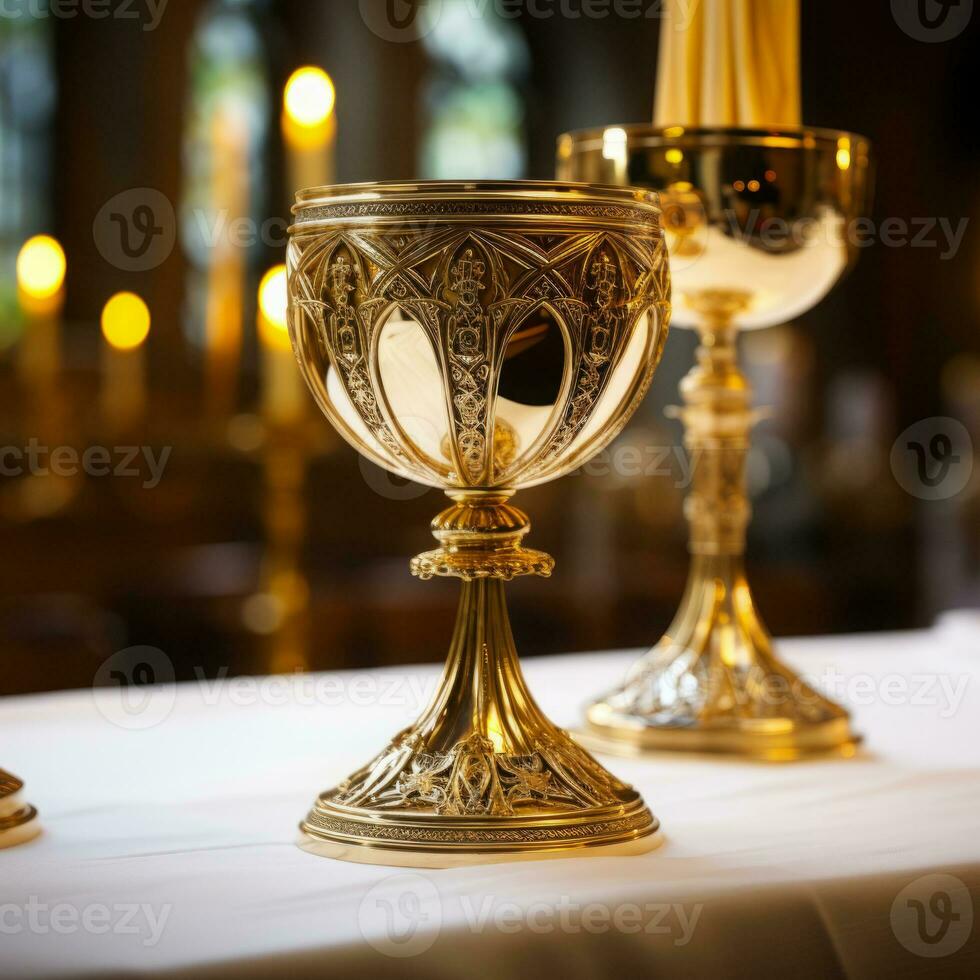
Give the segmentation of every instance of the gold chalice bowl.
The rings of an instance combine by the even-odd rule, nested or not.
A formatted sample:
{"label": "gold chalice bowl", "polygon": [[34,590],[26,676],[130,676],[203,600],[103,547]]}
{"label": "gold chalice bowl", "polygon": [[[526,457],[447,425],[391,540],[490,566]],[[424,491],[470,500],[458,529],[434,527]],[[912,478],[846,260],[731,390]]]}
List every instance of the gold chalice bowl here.
{"label": "gold chalice bowl", "polygon": [[620,749],[679,749],[740,753],[773,760],[792,759],[811,752],[834,750],[852,753],[855,742],[846,710],[816,692],[774,655],[768,633],[756,609],[743,567],[746,528],[750,515],[744,476],[751,429],[758,418],[748,381],[739,369],[736,351],[737,332],[786,322],[818,304],[856,259],[855,222],[868,208],[871,182],[870,145],[864,137],[844,132],[807,129],[774,132],[743,129],[694,129],[629,126],[566,134],[558,142],[559,177],[647,187],[660,192],[673,281],[675,322],[698,331],[697,364],[680,385],[684,406],[677,410],[693,465],[693,483],[684,507],[690,526],[691,568],[680,608],[665,636],[630,672],[622,686],[588,706],[586,742]]}
{"label": "gold chalice bowl", "polygon": [[419,577],[452,576],[462,580],[460,605],[441,685],[423,715],[358,772],[321,795],[302,826],[304,847],[319,854],[372,863],[431,866],[575,853],[575,848],[634,850],[648,847],[658,824],[636,791],[611,775],[539,710],[523,680],[506,611],[503,582],[519,575],[551,575],[553,559],[522,544],[531,524],[509,500],[516,490],[562,476],[596,453],[620,431],[649,387],[666,338],[669,311],[668,267],[655,194],[618,188],[518,181],[390,183],[320,188],[298,193],[288,250],[290,331],[301,369],[321,409],[358,452],[395,474],[444,490],[452,502],[431,524],[440,547],[413,558],[410,571]]}

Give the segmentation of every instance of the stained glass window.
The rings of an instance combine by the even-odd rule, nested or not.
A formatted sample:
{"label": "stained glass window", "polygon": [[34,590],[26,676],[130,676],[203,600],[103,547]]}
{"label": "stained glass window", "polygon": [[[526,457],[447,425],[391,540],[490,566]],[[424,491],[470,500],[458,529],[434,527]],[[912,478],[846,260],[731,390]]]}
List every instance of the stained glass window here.
{"label": "stained glass window", "polygon": [[[268,5],[262,0],[213,0],[203,9],[194,34],[189,55],[189,85],[183,149],[183,186],[180,221],[183,246],[189,262],[185,327],[191,339],[200,344],[215,330],[241,330],[242,298],[255,292],[251,287],[262,245],[257,232],[266,213],[267,153],[270,138],[271,76],[264,29]],[[215,317],[227,320],[224,325],[214,323]]]}
{"label": "stained glass window", "polygon": [[517,178],[524,175],[526,166],[525,109],[521,86],[528,64],[528,50],[522,31],[515,21],[501,17],[493,4],[476,5],[465,0],[450,0],[422,8],[426,18],[423,42],[434,64],[425,88],[426,125],[421,146],[420,170],[423,177],[437,179],[470,178]]}
{"label": "stained glass window", "polygon": [[0,20],[0,350],[16,340],[19,322],[15,270],[16,256],[23,242],[34,233],[50,230],[50,205],[51,129],[56,97],[56,87],[52,56],[51,19],[35,0],[6,0],[4,16]]}

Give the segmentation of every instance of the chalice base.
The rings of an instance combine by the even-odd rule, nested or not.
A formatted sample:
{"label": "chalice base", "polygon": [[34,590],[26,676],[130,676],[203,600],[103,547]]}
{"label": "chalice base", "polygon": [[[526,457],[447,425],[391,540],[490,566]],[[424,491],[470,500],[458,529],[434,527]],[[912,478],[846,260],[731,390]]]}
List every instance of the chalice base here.
{"label": "chalice base", "polygon": [[756,611],[738,556],[696,556],[681,608],[664,638],[632,668],[623,685],[590,705],[586,712],[587,727],[578,739],[592,750],[632,755],[650,751],[680,751],[730,754],[766,761],[792,761],[818,754],[854,755],[860,739],[852,729],[847,711],[815,690],[774,655],[770,637]]}
{"label": "chalice base", "polygon": [[402,732],[369,764],[320,797],[302,825],[301,847],[316,854],[357,862],[400,866],[439,867],[586,854],[635,853],[655,846],[659,824],[637,792],[611,775],[566,733],[545,718],[527,690],[516,655],[499,577],[463,581],[459,615],[440,689],[417,723]]}
{"label": "chalice base", "polygon": [[35,808],[22,801],[19,794],[23,784],[15,777],[0,769],[0,849],[9,848],[30,841],[40,833],[41,828]]}
{"label": "chalice base", "polygon": [[[428,818],[397,822],[384,812],[362,810],[352,814],[322,798],[301,828],[300,848],[315,855],[353,863],[435,869],[554,858],[627,856],[648,853],[663,842],[658,821],[649,813],[638,794],[633,804],[607,810],[580,811],[555,820],[516,820],[502,816],[480,824],[467,816],[455,821],[435,813]],[[364,836],[360,825],[370,824]]]}

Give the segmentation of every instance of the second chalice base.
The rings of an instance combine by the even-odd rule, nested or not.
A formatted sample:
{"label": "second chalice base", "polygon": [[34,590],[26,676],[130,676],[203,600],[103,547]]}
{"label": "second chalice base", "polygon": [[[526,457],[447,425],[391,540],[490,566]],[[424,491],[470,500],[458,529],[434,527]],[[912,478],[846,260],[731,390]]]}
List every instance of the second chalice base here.
{"label": "second chalice base", "polygon": [[681,607],[666,635],[634,668],[623,686],[588,706],[587,727],[579,739],[592,750],[628,755],[661,750],[732,754],[767,761],[792,761],[815,754],[853,755],[860,739],[852,730],[847,711],[814,690],[774,654],[770,638],[755,609],[739,558],[719,556],[711,558],[696,557]]}
{"label": "second chalice base", "polygon": [[534,702],[522,677],[505,607],[502,579],[489,577],[464,580],[457,623],[439,692],[417,723],[396,736],[374,760],[332,790],[322,794],[301,827],[304,848],[318,854],[357,862],[420,867],[443,867],[517,859],[636,852],[655,847],[658,824],[637,792],[611,775],[561,729],[549,722]]}
{"label": "second chalice base", "polygon": [[41,829],[35,808],[21,800],[20,793],[23,783],[13,776],[0,768],[0,850],[28,842],[38,835]]}

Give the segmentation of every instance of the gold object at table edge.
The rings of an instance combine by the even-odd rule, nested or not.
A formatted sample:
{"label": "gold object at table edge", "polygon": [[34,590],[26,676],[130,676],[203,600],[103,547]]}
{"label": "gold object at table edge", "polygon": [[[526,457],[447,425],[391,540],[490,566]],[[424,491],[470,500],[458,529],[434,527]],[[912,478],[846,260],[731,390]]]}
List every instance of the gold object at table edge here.
{"label": "gold object at table edge", "polygon": [[27,842],[37,836],[40,831],[40,825],[37,819],[37,810],[32,806],[19,800],[19,794],[23,787],[22,781],[4,770],[0,769],[0,850]]}
{"label": "gold object at table edge", "polygon": [[[614,777],[540,711],[523,680],[506,609],[502,582],[518,575],[550,576],[554,560],[522,543],[531,526],[526,515],[508,501],[516,489],[571,471],[619,432],[649,386],[667,334],[669,281],[655,199],[644,192],[553,183],[511,182],[435,182],[358,185],[299,193],[289,250],[290,330],[301,369],[322,410],[357,450],[394,472],[444,489],[453,502],[431,524],[440,547],[413,558],[410,571],[419,577],[450,576],[463,580],[457,621],[439,690],[418,721],[397,735],[375,759],[320,797],[302,825],[302,846],[313,853],[372,863],[428,867],[589,853],[618,853],[653,847],[659,825],[636,791]],[[395,306],[416,320],[436,355],[445,394],[450,454],[445,463],[421,452],[392,410],[378,367],[379,336]],[[541,306],[551,311],[567,345],[560,395],[539,437],[522,447],[508,425],[496,432],[497,384],[508,338]],[[598,433],[586,432],[618,368],[629,368],[623,353],[641,328],[642,354]],[[347,419],[328,388],[330,370],[348,395]]]}
{"label": "gold object at table edge", "polygon": [[[753,410],[751,387],[738,365],[736,343],[740,317],[754,313],[753,327],[782,322],[800,311],[757,313],[751,276],[742,288],[733,288],[736,252],[721,257],[721,243],[741,231],[740,195],[760,194],[759,212],[779,209],[767,195],[795,188],[799,199],[786,202],[786,214],[806,217],[808,208],[848,220],[861,215],[870,187],[870,148],[866,138],[848,132],[811,128],[775,131],[710,127],[696,128],[626,125],[565,134],[558,139],[558,176],[628,182],[659,190],[673,225],[672,258],[687,262],[683,269],[673,268],[675,299],[700,335],[696,365],[680,384],[684,405],[673,412],[684,424],[686,448],[694,464],[685,509],[690,528],[691,567],[680,607],[662,640],[634,665],[621,685],[588,705],[580,742],[597,751],[641,752],[662,750],[735,754],[767,761],[791,761],[816,754],[854,755],[860,739],[853,731],[847,711],[812,687],[775,656],[770,636],[756,609],[744,569],[745,532],[751,513],[746,487],[746,464],[752,428],[762,413]],[[827,273],[825,293],[856,258],[852,244],[841,243],[840,271]],[[818,183],[819,160],[830,174],[840,170],[838,197]],[[745,180],[723,185],[729,151],[745,171]],[[767,248],[747,235],[742,241],[759,271]],[[795,155],[800,173],[778,173]],[[761,163],[767,153],[781,165]],[[719,273],[719,258],[732,264]],[[714,264],[696,264],[713,254]]]}

